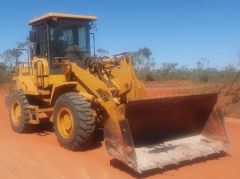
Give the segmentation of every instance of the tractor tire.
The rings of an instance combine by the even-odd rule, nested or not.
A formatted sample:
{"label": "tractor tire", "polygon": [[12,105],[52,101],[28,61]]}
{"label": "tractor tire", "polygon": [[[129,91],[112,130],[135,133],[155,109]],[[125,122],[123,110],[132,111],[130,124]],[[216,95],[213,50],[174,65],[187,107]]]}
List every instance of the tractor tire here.
{"label": "tractor tire", "polygon": [[80,150],[84,150],[88,148],[93,144],[93,140],[95,135],[96,124],[95,120],[96,112],[91,108],[91,104],[85,99],[87,98],[75,93],[71,92],[62,95],[58,98],[56,102],[54,107],[53,116],[54,130],[59,143],[63,147],[73,151]]}
{"label": "tractor tire", "polygon": [[19,91],[12,92],[9,96],[9,103],[8,101],[9,107],[9,115],[10,123],[12,128],[15,132],[20,133],[29,132],[29,131],[31,128],[31,124],[29,123],[30,117],[30,112],[28,108],[29,103],[26,97],[23,93],[22,90],[17,90]]}

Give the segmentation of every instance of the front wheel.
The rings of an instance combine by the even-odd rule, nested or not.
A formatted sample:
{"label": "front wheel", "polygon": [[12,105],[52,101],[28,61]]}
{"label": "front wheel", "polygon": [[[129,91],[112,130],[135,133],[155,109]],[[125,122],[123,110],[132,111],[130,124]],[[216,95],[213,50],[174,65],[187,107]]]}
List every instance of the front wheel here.
{"label": "front wheel", "polygon": [[23,93],[22,90],[17,90],[19,91],[12,92],[9,96],[9,117],[11,126],[14,131],[20,133],[27,132],[30,130],[31,124],[29,123],[30,117],[30,112],[28,108],[29,103],[26,97]]}
{"label": "front wheel", "polygon": [[68,149],[73,150],[85,149],[89,147],[93,142],[95,131],[96,126],[95,119],[95,111],[91,108],[91,104],[85,99],[87,98],[75,93],[72,92],[61,95],[56,102],[54,109],[53,116],[54,128],[58,141],[60,145]]}

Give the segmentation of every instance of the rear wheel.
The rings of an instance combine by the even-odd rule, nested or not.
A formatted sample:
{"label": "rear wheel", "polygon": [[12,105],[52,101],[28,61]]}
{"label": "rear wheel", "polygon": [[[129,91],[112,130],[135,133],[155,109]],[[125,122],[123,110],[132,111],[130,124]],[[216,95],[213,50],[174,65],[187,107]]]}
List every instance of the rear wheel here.
{"label": "rear wheel", "polygon": [[86,100],[86,98],[78,94],[70,92],[72,93],[67,93],[60,96],[56,102],[54,109],[53,116],[55,134],[56,134],[58,141],[60,145],[68,149],[73,150],[85,149],[89,147],[93,143],[93,139],[95,134],[95,111],[91,108],[91,104]]}
{"label": "rear wheel", "polygon": [[19,90],[10,94],[9,99],[9,117],[11,126],[14,131],[20,133],[26,132],[30,129],[31,125],[29,122],[30,118],[30,112],[28,108],[29,103],[26,97],[21,90]]}

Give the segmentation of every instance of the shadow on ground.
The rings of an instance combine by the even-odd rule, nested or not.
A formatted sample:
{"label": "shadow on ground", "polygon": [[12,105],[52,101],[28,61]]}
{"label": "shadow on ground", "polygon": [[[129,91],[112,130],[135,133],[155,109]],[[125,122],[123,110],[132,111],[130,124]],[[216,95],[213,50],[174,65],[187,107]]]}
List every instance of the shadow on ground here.
{"label": "shadow on ground", "polygon": [[[44,120],[41,120],[40,124],[34,126],[26,133],[31,134],[32,134],[40,136],[46,136],[54,133],[53,123],[51,122],[47,119],[42,119]],[[101,147],[102,145],[101,141],[103,141],[103,131],[102,129],[98,129],[96,132],[95,136],[93,140],[93,144],[92,145],[87,147],[87,149],[76,150],[79,151],[87,151],[96,149]],[[60,148],[60,145],[59,146]]]}

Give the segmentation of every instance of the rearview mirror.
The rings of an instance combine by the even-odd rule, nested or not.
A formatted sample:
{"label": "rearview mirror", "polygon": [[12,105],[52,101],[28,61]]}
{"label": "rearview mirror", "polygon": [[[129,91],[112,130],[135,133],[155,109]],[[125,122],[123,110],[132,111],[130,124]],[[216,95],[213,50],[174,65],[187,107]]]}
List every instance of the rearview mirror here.
{"label": "rearview mirror", "polygon": [[35,30],[31,30],[29,33],[29,41],[34,43],[37,42],[37,32]]}

